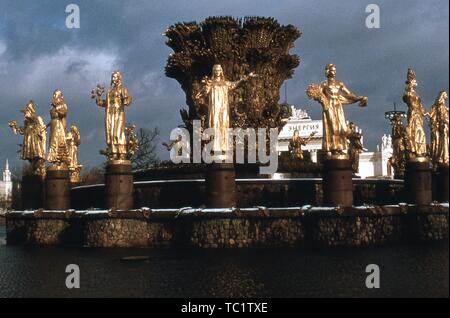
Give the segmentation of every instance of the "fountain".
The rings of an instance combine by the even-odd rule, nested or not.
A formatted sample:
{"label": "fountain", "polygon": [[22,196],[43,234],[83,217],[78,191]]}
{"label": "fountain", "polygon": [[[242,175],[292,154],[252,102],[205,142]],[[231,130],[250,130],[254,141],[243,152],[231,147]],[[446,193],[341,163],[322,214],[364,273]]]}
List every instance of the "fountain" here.
{"label": "fountain", "polygon": [[[222,139],[200,140],[200,147],[210,143],[217,162],[204,161],[195,162],[192,151],[187,157],[190,163],[172,163],[131,173],[129,160],[130,140],[124,135],[124,106],[131,104],[131,96],[122,85],[120,72],[114,72],[106,99],[101,98],[105,90],[100,85],[92,92],[98,106],[105,107],[105,119],[108,165],[104,184],[72,187],[70,191],[71,208],[63,211],[42,210],[40,205],[33,206],[37,212],[15,211],[7,214],[8,243],[57,244],[73,244],[94,247],[152,247],[171,246],[204,247],[331,246],[362,246],[404,241],[423,241],[448,240],[448,203],[430,202],[431,183],[420,184],[422,173],[431,178],[427,169],[413,171],[407,182],[408,190],[427,196],[424,200],[407,202],[412,192],[405,193],[402,179],[382,180],[352,178],[352,164],[347,155],[346,124],[341,104],[359,103],[365,107],[368,98],[356,95],[348,90],[342,82],[335,79],[336,68],[332,63],[326,66],[326,81],[308,86],[307,94],[323,106],[325,155],[323,163],[316,164],[291,157],[280,157],[277,173],[285,174],[283,179],[275,179],[272,174],[261,174],[260,169],[266,167],[264,158],[275,153],[270,144],[271,131],[280,132],[291,109],[284,104],[279,104],[279,91],[284,81],[291,77],[300,60],[289,52],[300,33],[293,25],[283,26],[272,18],[250,17],[239,19],[228,17],[210,17],[200,23],[178,23],[166,29],[167,44],[175,52],[168,57],[166,75],[177,80],[186,95],[187,109],[180,110],[183,127],[189,134],[189,144],[195,145],[196,127],[203,131],[210,129]],[[229,140],[224,133],[227,129],[248,130],[262,128],[266,131],[252,139],[248,136]],[[246,163],[235,163],[226,161],[237,147],[244,147]],[[121,115],[115,117],[108,112],[111,105],[117,105]],[[253,163],[248,160],[252,152],[257,154]],[[172,152],[178,153],[176,138]],[[47,189],[46,197],[52,196]],[[110,126],[115,119],[118,124]]]}

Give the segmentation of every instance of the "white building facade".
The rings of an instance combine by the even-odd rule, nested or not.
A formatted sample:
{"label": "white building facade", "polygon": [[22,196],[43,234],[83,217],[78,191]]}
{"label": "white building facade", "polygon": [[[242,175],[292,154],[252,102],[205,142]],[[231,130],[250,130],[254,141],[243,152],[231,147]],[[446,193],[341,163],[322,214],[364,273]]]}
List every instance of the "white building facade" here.
{"label": "white building facade", "polygon": [[377,146],[377,150],[374,152],[364,152],[360,154],[359,161],[359,173],[358,175],[362,178],[374,177],[379,178],[393,178],[393,169],[389,161],[393,153],[392,143],[392,139],[390,135],[385,134],[381,139],[381,144]]}
{"label": "white building facade", "polygon": [[315,134],[307,145],[302,148],[303,149],[310,152],[312,161],[317,163],[317,151],[322,149],[323,125],[322,120],[312,120],[306,111],[291,106],[291,115],[283,128],[280,132],[278,138],[278,153],[287,152],[289,144],[295,130],[298,130],[300,137],[305,138],[309,137],[311,133],[315,132]]}
{"label": "white building facade", "polygon": [[[310,152],[312,161],[317,163],[317,153],[322,149],[323,127],[322,120],[312,120],[306,111],[291,106],[291,115],[287,120],[286,124],[280,132],[278,138],[278,153],[287,152],[289,144],[295,130],[298,130],[300,137],[305,138],[309,137],[312,132],[317,132],[303,149]],[[389,159],[392,155],[392,140],[391,136],[385,134],[381,139],[381,143],[374,152],[365,151],[359,155],[359,172],[357,175],[363,178],[367,178],[371,177],[378,178],[393,178],[393,170],[389,163]],[[362,134],[362,129],[356,127],[357,131]]]}

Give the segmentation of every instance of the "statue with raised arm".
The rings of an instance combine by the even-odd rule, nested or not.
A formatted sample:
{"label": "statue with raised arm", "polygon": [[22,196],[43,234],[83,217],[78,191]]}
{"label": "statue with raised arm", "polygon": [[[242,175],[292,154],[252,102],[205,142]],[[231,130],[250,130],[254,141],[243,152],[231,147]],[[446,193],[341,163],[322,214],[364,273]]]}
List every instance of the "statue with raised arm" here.
{"label": "statue with raised arm", "polygon": [[51,105],[50,114],[51,120],[49,125],[50,127],[50,132],[49,149],[48,154],[47,161],[53,164],[53,166],[60,167],[64,165],[68,164],[68,149],[66,141],[66,119],[68,108],[64,100],[61,90],[58,89],[54,91]]}
{"label": "statue with raised arm", "polygon": [[292,158],[300,160],[304,160],[304,156],[302,146],[306,146],[310,141],[316,133],[317,132],[312,132],[308,137],[304,138],[300,137],[299,132],[296,128],[293,134],[293,136],[289,143],[288,148],[290,154]]}
{"label": "statue with raised arm", "polygon": [[359,102],[359,106],[366,106],[368,98],[364,96],[359,96],[350,91],[343,82],[336,79],[336,68],[334,64],[328,64],[325,69],[327,80],[319,84],[310,84],[307,89],[307,94],[309,98],[317,101],[323,106],[323,138],[322,149],[330,153],[332,158],[341,159],[348,159],[346,152],[347,148],[347,139],[348,129],[343,109],[343,106]]}
{"label": "statue with raised arm", "polygon": [[9,124],[14,134],[19,134],[23,135],[23,139],[21,151],[21,159],[30,161],[31,169],[33,174],[43,177],[45,176],[45,163],[46,141],[46,126],[41,116],[38,116],[36,112],[36,107],[33,101],[29,101],[23,110],[21,110],[25,118],[23,127],[18,127],[16,121],[10,121]]}
{"label": "statue with raised arm", "polygon": [[408,69],[405,92],[403,96],[403,101],[408,105],[407,120],[406,133],[408,140],[407,149],[408,147],[409,160],[425,159],[427,154],[426,143],[426,137],[424,127],[424,117],[426,112],[422,104],[420,96],[416,93],[417,82],[415,73],[412,69]]}
{"label": "statue with raised arm", "polygon": [[449,165],[449,109],[446,103],[448,96],[447,92],[441,91],[436,99],[429,112],[431,135],[431,157],[434,168],[436,168],[440,165]]}
{"label": "statue with raised arm", "polygon": [[130,105],[132,101],[132,97],[129,95],[128,90],[122,83],[122,74],[118,71],[114,71],[111,76],[111,83],[104,100],[102,97],[104,90],[103,86],[99,85],[92,92],[92,98],[94,98],[98,106],[105,108],[105,132],[107,148],[106,153],[110,162],[127,160],[127,142],[125,134],[125,107]]}
{"label": "statue with raised arm", "polygon": [[80,174],[82,166],[78,161],[78,147],[81,142],[80,134],[77,126],[73,123],[70,128],[70,129],[66,134],[66,138],[68,149],[68,166],[70,174],[70,182],[80,182]]}
{"label": "statue with raised arm", "polygon": [[251,77],[255,77],[256,75],[252,73],[235,82],[227,81],[225,78],[223,70],[221,65],[217,64],[212,67],[212,74],[211,78],[205,76],[202,81],[202,85],[199,92],[195,95],[195,99],[199,100],[203,98],[208,98],[207,127],[215,129],[215,135],[212,150],[220,152],[228,150],[229,143],[228,138],[228,129],[230,125],[229,93],[244,81]]}

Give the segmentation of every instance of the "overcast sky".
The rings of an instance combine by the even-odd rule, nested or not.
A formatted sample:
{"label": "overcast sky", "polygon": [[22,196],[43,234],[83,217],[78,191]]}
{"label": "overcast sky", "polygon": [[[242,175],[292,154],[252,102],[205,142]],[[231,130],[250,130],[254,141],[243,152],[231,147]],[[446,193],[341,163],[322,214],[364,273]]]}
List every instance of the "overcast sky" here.
{"label": "overcast sky", "polygon": [[[135,100],[127,110],[127,121],[135,123],[138,127],[161,128],[161,141],[169,139],[170,130],[181,123],[178,110],[185,106],[185,96],[177,81],[164,76],[164,67],[171,49],[165,45],[165,38],[162,34],[168,26],[181,21],[201,21],[208,16],[229,15],[234,17],[253,16],[272,16],[282,24],[294,24],[302,33],[291,52],[300,55],[301,62],[292,79],[288,81],[288,102],[308,111],[315,120],[321,117],[321,105],[307,99],[305,92],[307,84],[324,80],[324,66],[332,61],[337,67],[337,77],[358,94],[369,96],[368,108],[346,107],[347,118],[357,123],[364,133],[365,147],[374,151],[382,135],[391,129],[383,114],[396,101],[400,109],[407,109],[402,100],[407,68],[411,66],[415,70],[419,84],[418,91],[426,107],[430,107],[441,88],[448,91],[449,47],[449,0],[413,1],[347,0],[343,1],[299,0],[257,1],[251,0],[127,1],[100,0],[43,1],[0,0],[0,164],[8,157],[13,167],[19,165],[17,150],[21,139],[11,133],[7,123],[12,119],[22,122],[20,110],[31,98],[37,103],[38,112],[48,121],[51,96],[54,89],[61,88],[69,107],[68,122],[77,122],[82,136],[79,157],[82,164],[88,166],[99,165],[105,160],[97,151],[105,147],[103,128],[103,112],[90,98],[90,91],[98,83],[109,84],[111,71],[118,69],[122,71],[125,83]],[[380,6],[381,26],[378,30],[365,27],[366,5],[376,3]],[[67,29],[65,7],[71,3],[77,4],[81,12],[80,29]],[[160,147],[161,157],[168,157]]]}

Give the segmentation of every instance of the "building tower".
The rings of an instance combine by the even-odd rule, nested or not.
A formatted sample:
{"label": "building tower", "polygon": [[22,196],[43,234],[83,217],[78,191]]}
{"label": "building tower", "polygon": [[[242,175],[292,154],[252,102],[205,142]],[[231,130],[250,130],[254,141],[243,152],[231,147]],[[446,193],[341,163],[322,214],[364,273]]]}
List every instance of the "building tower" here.
{"label": "building tower", "polygon": [[11,172],[9,169],[9,164],[8,160],[6,160],[5,167],[3,174],[2,180],[0,182],[0,209],[4,207],[8,208],[11,204],[12,196],[12,192],[13,184],[11,178]]}
{"label": "building tower", "polygon": [[3,171],[3,181],[6,182],[11,182],[11,173],[9,169],[9,163],[7,158],[6,160],[4,173]]}

